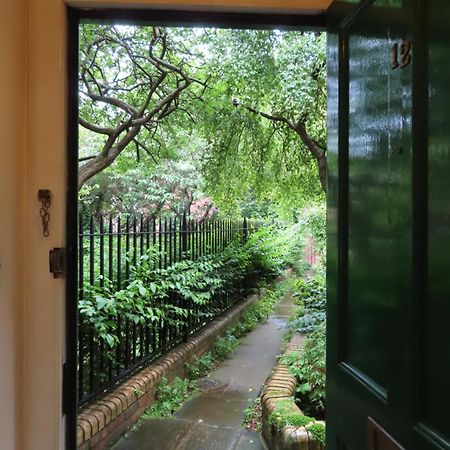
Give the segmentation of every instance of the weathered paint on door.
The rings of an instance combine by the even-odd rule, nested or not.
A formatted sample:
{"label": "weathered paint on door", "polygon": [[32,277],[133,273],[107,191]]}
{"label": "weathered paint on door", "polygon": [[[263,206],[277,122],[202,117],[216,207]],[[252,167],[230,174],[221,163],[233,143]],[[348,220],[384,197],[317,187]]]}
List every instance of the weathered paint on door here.
{"label": "weathered paint on door", "polygon": [[329,12],[329,132],[328,337],[327,450],[385,450],[390,449],[425,450],[450,449],[450,349],[450,6],[448,0],[369,0],[335,2]]}

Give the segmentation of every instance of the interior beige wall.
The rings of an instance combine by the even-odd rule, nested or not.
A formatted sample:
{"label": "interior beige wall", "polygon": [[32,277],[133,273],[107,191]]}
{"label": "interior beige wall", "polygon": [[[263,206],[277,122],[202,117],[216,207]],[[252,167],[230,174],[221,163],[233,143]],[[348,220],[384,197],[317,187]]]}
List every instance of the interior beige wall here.
{"label": "interior beige wall", "polygon": [[[1,450],[55,450],[63,448],[63,426],[61,404],[61,369],[64,356],[64,281],[53,279],[48,270],[48,253],[51,247],[64,246],[66,173],[65,90],[66,67],[65,52],[65,0],[2,0],[0,19],[0,59],[2,67],[0,89],[0,190],[2,194],[0,220],[0,444]],[[326,7],[331,0],[222,0],[213,2],[206,0],[83,0],[69,2],[73,6],[121,6],[134,7],[151,6],[180,8],[278,10],[322,9]],[[37,198],[37,189],[49,189],[53,192],[49,238],[43,238]]]}
{"label": "interior beige wall", "polygon": [[0,406],[1,410],[0,425],[0,447],[6,450],[20,448],[19,433],[20,428],[21,382],[22,365],[21,358],[22,351],[21,320],[24,293],[22,284],[17,283],[22,270],[24,245],[22,241],[24,230],[23,180],[25,176],[21,170],[23,166],[26,143],[27,115],[26,110],[27,99],[26,70],[26,24],[25,1],[3,2],[0,17],[0,59],[1,63],[0,106],[0,192],[2,197],[0,211]]}

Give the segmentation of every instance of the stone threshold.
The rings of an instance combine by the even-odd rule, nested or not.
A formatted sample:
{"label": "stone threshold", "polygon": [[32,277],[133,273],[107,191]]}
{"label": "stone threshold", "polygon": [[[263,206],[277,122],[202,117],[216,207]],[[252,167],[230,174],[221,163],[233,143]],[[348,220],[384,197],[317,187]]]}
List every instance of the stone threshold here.
{"label": "stone threshold", "polygon": [[[296,391],[297,383],[296,377],[292,375],[286,365],[279,363],[275,367],[272,375],[267,382],[265,386],[261,397],[262,413],[262,433],[269,450],[324,450],[325,448],[321,443],[316,440],[310,431],[304,426],[299,427],[291,426],[284,426],[281,430],[269,423],[269,415],[278,409],[278,404],[281,400],[290,401],[292,410],[301,412],[293,400]],[[296,333],[287,345],[284,354],[301,351],[305,337],[300,334]],[[325,423],[322,421],[315,421],[315,423]]]}
{"label": "stone threshold", "polygon": [[244,312],[264,294],[265,288],[257,294],[250,295],[243,301],[239,302],[216,319],[210,322],[192,336],[184,343],[178,345],[164,355],[100,397],[83,406],[78,415],[77,426],[77,450],[104,450],[115,442],[139,419],[146,409],[154,403],[155,399],[156,387],[164,376],[170,382],[177,377],[183,378],[187,376],[186,364],[191,364],[199,357],[210,350],[217,339],[225,334],[228,329],[236,324]]}

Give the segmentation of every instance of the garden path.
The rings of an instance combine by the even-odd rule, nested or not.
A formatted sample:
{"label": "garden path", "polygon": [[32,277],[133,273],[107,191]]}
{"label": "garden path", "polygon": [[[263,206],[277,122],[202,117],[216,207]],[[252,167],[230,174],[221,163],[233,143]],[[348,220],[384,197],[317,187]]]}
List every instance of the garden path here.
{"label": "garden path", "polygon": [[199,384],[206,388],[187,401],[175,415],[170,418],[143,420],[135,430],[128,433],[112,448],[116,450],[262,450],[267,449],[259,433],[247,431],[242,426],[246,409],[254,398],[258,396],[263,385],[274,366],[282,344],[282,338],[288,317],[293,314],[294,307],[291,293],[287,292],[280,300],[266,322],[257,327],[243,338],[241,343],[227,360],[219,364],[207,379],[212,381]]}

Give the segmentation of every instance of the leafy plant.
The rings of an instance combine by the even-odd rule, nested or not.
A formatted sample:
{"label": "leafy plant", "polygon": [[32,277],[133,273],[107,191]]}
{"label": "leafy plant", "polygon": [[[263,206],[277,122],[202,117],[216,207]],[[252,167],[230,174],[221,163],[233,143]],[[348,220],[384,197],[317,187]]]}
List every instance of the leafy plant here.
{"label": "leafy plant", "polygon": [[257,397],[251,401],[251,403],[244,411],[245,415],[243,424],[246,429],[253,432],[260,432],[262,425],[262,412],[261,397]]}
{"label": "leafy plant", "polygon": [[166,417],[172,415],[182,404],[196,389],[196,384],[192,380],[175,378],[171,384],[169,384],[167,378],[163,377],[157,387],[156,392],[156,402],[146,411],[142,417],[145,419],[157,417]]}
{"label": "leafy plant", "polygon": [[289,330],[288,337],[292,336],[293,332],[308,333],[314,332],[326,319],[326,291],[325,280],[320,276],[316,276],[303,279],[297,279],[295,283],[293,296],[298,306],[294,316],[289,322],[288,326]]}
{"label": "leafy plant", "polygon": [[[140,258],[135,266],[131,266],[128,283],[123,289],[117,289],[113,282],[105,277],[97,277],[93,285],[85,282],[79,302],[79,314],[81,326],[95,330],[96,340],[105,343],[109,358],[114,358],[114,349],[118,342],[116,318],[120,316],[134,324],[146,324],[163,321],[181,328],[189,316],[201,316],[206,319],[217,311],[205,307],[220,294],[239,297],[281,271],[280,256],[270,243],[273,231],[262,228],[252,234],[246,243],[235,241],[223,251],[213,255],[203,256],[195,260],[189,259],[178,261],[165,268],[160,268],[156,262],[164,257],[152,247]],[[257,315],[269,313],[270,306],[263,306],[267,303],[262,301]],[[247,321],[257,323],[261,317],[252,317],[256,312],[247,312]],[[179,299],[174,303],[173,298]]]}
{"label": "leafy plant", "polygon": [[220,361],[226,359],[235,349],[239,344],[238,338],[234,335],[232,331],[227,331],[225,335],[217,340],[213,347],[212,352],[213,357],[216,361]]}
{"label": "leafy plant", "polygon": [[188,372],[188,378],[192,379],[196,379],[206,375],[212,370],[214,362],[214,356],[209,352],[196,359],[195,363],[189,364],[185,364]]}
{"label": "leafy plant", "polygon": [[300,216],[300,223],[305,232],[313,238],[314,251],[319,257],[319,265],[324,265],[326,249],[326,206],[325,202],[318,202],[309,206],[303,210]]}
{"label": "leafy plant", "polygon": [[307,430],[313,435],[313,437],[323,445],[325,445],[326,432],[326,428],[324,424],[322,423],[317,423],[307,426]]}
{"label": "leafy plant", "polygon": [[291,373],[296,376],[298,382],[297,391],[298,399],[301,409],[307,414],[317,417],[323,417],[325,409],[325,394],[326,372],[326,351],[325,324],[322,324],[319,329],[308,336],[303,349],[299,352],[293,352],[289,353],[282,358],[282,362],[288,366]]}
{"label": "leafy plant", "polygon": [[313,435],[313,437],[323,445],[325,444],[325,425],[322,423],[316,422],[316,418],[303,414],[301,410],[297,408],[292,397],[279,399],[275,402],[277,407],[269,414],[268,423],[281,431],[285,426],[304,427]]}

